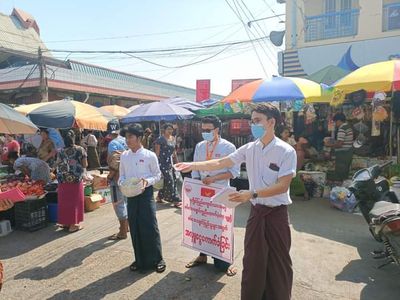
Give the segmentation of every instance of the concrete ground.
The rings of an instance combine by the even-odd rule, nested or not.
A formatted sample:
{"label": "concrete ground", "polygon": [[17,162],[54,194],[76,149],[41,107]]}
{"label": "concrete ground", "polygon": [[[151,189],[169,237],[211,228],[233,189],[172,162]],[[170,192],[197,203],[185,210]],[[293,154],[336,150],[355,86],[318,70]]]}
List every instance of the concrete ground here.
{"label": "concrete ground", "polygon": [[[158,208],[158,218],[163,246],[163,253],[167,263],[167,271],[161,274],[153,273],[142,274],[130,272],[128,266],[133,261],[131,239],[117,242],[108,241],[107,237],[117,230],[117,222],[112,208],[109,204],[91,213],[86,214],[85,229],[76,233],[68,234],[51,226],[33,233],[17,231],[0,239],[0,259],[4,262],[6,273],[5,283],[0,294],[0,299],[193,299],[240,299],[241,261],[243,254],[243,240],[246,220],[249,212],[249,205],[243,205],[238,208],[236,214],[235,244],[236,250],[235,257],[239,272],[237,276],[231,278],[215,271],[212,264],[187,270],[183,265],[195,257],[196,253],[180,245],[181,225],[180,211],[162,203]],[[292,254],[295,279],[293,289],[293,299],[365,299],[400,299],[400,268],[393,265],[378,270],[379,261],[371,259],[369,252],[380,247],[370,236],[366,224],[360,216],[344,213],[330,208],[327,200],[315,199],[307,202],[297,201],[290,207],[292,229]]]}

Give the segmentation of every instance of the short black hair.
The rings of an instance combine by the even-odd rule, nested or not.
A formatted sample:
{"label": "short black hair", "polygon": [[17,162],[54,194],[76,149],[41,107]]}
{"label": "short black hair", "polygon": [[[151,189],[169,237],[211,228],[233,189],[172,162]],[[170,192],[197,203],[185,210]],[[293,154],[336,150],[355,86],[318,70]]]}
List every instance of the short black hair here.
{"label": "short black hair", "polygon": [[15,160],[19,158],[19,156],[18,152],[14,151],[10,151],[12,152],[9,152],[7,156],[9,160]]}
{"label": "short black hair", "polygon": [[340,113],[336,113],[333,118],[333,121],[339,121],[346,122],[346,115],[345,117],[344,113],[338,112]]}
{"label": "short black hair", "polygon": [[40,132],[46,132],[44,133],[49,134],[49,132],[48,128],[40,128]]}
{"label": "short black hair", "polygon": [[76,138],[75,134],[73,130],[68,130],[66,134],[63,139],[64,139],[65,148],[66,147],[72,147],[75,143],[75,138]]}
{"label": "short black hair", "polygon": [[274,118],[275,120],[275,128],[276,128],[281,125],[281,114],[278,108],[275,106],[269,103],[260,103],[252,109],[252,113],[255,112],[262,114],[264,114],[267,118],[268,119]]}
{"label": "short black hair", "polygon": [[221,121],[218,117],[213,115],[208,115],[210,116],[206,116],[201,119],[201,123],[204,124],[211,124],[215,127],[213,128],[221,128]]}
{"label": "short black hair", "polygon": [[139,138],[143,137],[144,133],[144,131],[142,125],[137,123],[133,123],[123,128],[120,133],[121,136],[126,137],[127,132],[128,133],[134,135],[138,138]]}
{"label": "short black hair", "polygon": [[163,125],[162,128],[164,130],[169,129],[167,128],[172,128],[173,130],[173,125],[171,123],[167,123]]}

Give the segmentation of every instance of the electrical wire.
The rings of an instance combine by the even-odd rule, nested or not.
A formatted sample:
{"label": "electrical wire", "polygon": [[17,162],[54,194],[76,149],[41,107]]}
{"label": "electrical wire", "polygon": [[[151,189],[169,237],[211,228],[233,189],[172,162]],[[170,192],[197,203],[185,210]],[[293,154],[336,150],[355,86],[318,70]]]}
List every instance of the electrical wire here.
{"label": "electrical wire", "polygon": [[[238,18],[245,27],[245,30],[250,42],[252,40],[246,27],[246,23],[245,25],[240,15],[235,10],[231,5],[228,0],[225,0],[226,3]],[[254,51],[257,57],[263,71],[266,76],[268,77],[268,74],[264,66],[260,56],[259,55],[253,42],[250,43],[254,46],[253,47]]]}

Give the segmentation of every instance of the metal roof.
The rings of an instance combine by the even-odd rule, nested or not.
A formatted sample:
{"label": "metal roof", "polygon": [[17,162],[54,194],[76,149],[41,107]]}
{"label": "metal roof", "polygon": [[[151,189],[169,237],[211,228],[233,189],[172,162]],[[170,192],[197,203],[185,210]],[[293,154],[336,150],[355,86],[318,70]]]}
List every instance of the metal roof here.
{"label": "metal roof", "polygon": [[[20,22],[16,16],[10,16],[0,13],[0,47],[24,52],[37,54],[39,46],[44,50],[48,49],[42,41],[41,41],[40,37],[33,27],[25,29]],[[50,52],[45,52],[44,55],[51,56]]]}

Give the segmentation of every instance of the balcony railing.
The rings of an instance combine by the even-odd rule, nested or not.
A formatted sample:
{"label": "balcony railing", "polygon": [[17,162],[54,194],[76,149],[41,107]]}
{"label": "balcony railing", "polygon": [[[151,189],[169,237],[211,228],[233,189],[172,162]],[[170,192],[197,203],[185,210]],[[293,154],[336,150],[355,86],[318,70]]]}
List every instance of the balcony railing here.
{"label": "balcony railing", "polygon": [[393,30],[400,29],[400,2],[396,3],[393,3],[387,4],[383,6],[383,31],[388,31]]}
{"label": "balcony railing", "polygon": [[312,41],[330,39],[342,37],[351,36],[357,35],[358,31],[358,25],[359,9],[352,9],[350,10],[344,10],[339,12],[325,13],[327,14],[306,17],[305,28],[305,41],[308,42]]}

